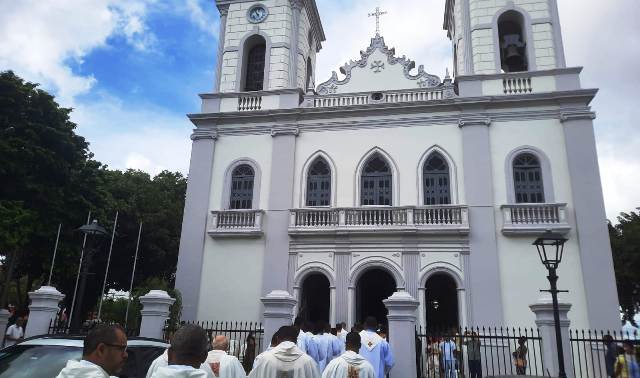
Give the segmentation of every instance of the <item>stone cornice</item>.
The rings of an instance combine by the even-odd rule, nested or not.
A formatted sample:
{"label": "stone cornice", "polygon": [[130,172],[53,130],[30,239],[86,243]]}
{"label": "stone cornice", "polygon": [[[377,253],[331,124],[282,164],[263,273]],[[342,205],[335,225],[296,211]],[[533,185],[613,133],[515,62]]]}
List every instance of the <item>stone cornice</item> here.
{"label": "stone cornice", "polygon": [[565,111],[560,112],[560,121],[564,123],[565,122],[577,120],[592,120],[596,119],[596,114],[588,109],[577,110]]}
{"label": "stone cornice", "polygon": [[491,80],[516,77],[528,77],[551,76],[566,74],[580,74],[584,67],[571,67],[569,68],[560,68],[547,70],[543,70],[522,72],[510,73],[488,74],[469,75],[457,76],[455,82],[476,81]]}
{"label": "stone cornice", "polygon": [[271,129],[270,130],[270,135],[273,137],[288,135],[298,136],[299,134],[299,128],[297,127],[286,127],[278,126],[280,127],[275,127]]}
{"label": "stone cornice", "polygon": [[267,90],[247,92],[228,92],[206,93],[202,93],[198,95],[202,99],[234,98],[246,96],[268,96],[286,94],[293,94],[297,93],[304,96],[304,91],[298,88],[294,88],[288,89]]}
{"label": "stone cornice", "polygon": [[460,128],[468,126],[477,126],[475,125],[484,126],[490,126],[492,122],[491,118],[480,115],[478,116],[462,116],[458,121],[458,125]]}
{"label": "stone cornice", "polygon": [[199,128],[194,130],[194,131],[190,137],[190,139],[194,141],[201,140],[210,139],[214,140],[214,141],[218,139],[218,132],[216,129],[206,128]]}

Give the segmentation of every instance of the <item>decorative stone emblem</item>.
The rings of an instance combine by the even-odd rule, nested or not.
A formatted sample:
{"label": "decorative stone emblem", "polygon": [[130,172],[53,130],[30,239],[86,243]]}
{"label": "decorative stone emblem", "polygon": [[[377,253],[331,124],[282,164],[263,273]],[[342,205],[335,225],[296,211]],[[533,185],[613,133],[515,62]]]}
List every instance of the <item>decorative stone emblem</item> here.
{"label": "decorative stone emblem", "polygon": [[417,82],[417,83],[420,88],[427,88],[429,86],[429,82],[423,78]]}
{"label": "decorative stone emblem", "polygon": [[372,63],[370,68],[375,71],[374,72],[374,73],[378,73],[385,68],[385,66],[383,62],[379,60],[377,60]]}
{"label": "decorative stone emblem", "polygon": [[332,84],[328,86],[327,89],[328,94],[334,94],[337,92],[338,86],[336,84]]}

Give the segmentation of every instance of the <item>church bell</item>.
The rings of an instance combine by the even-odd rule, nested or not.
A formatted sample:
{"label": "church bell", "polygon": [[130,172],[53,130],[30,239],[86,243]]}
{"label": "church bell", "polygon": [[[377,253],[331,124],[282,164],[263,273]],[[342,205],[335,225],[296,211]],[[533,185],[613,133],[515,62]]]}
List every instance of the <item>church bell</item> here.
{"label": "church bell", "polygon": [[504,42],[501,47],[503,60],[503,65],[508,67],[508,72],[512,72],[523,71],[527,69],[526,67],[525,50],[526,44],[522,42],[519,34],[510,34],[503,37]]}

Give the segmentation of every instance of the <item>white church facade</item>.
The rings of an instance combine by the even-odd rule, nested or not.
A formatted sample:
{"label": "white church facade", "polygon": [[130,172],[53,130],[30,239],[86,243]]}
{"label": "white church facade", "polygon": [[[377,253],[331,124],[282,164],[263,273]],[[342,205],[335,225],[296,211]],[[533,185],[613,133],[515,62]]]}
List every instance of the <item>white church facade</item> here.
{"label": "white church facade", "polygon": [[444,28],[454,50],[453,72],[441,79],[392,49],[378,33],[366,48],[325,81],[315,77],[316,56],[326,39],[315,0],[216,0],[221,17],[216,89],[203,95],[201,113],[188,115],[195,126],[176,282],[183,300],[183,320],[261,320],[261,297],[274,290],[286,290],[299,301],[295,312],[311,320],[354,323],[368,315],[385,316],[382,300],[401,289],[420,301],[418,317],[421,326],[533,326],[535,317],[529,308],[549,285],[532,241],[547,229],[568,237],[558,286],[569,291],[560,298],[573,305],[569,316],[574,327],[605,329],[619,326],[618,305],[593,129],[595,114],[589,105],[598,90],[581,88],[579,67],[566,67],[556,0],[446,0]]}

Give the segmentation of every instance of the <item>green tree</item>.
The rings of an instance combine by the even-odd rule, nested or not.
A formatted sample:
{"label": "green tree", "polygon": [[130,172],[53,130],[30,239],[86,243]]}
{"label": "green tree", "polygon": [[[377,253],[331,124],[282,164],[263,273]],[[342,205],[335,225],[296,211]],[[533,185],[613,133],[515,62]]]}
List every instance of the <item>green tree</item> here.
{"label": "green tree", "polygon": [[619,301],[621,306],[623,321],[629,321],[635,326],[634,316],[640,312],[640,214],[636,212],[630,212],[628,213],[621,213],[618,219],[619,224],[613,225],[609,224],[609,231],[613,255]]}

